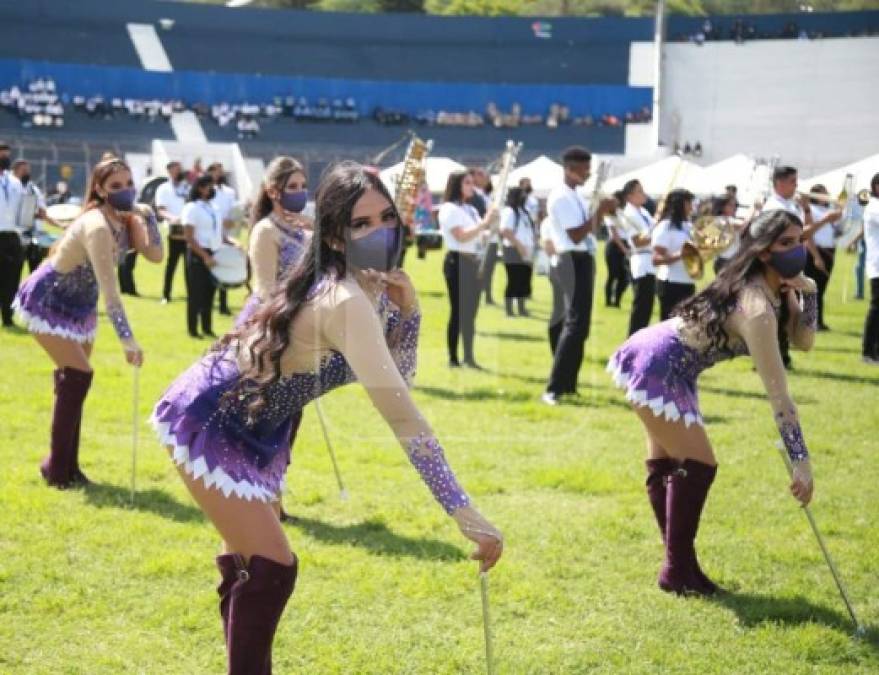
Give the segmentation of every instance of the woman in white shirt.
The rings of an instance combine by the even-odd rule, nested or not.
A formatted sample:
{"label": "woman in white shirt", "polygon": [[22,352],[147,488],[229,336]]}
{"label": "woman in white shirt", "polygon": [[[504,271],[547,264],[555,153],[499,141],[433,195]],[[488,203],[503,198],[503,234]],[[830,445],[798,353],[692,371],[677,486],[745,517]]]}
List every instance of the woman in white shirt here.
{"label": "woman in white shirt", "polygon": [[212,328],[212,308],[216,285],[209,269],[215,265],[213,254],[223,242],[221,215],[211,203],[215,196],[215,189],[213,179],[208,173],[196,179],[191,189],[188,202],[181,213],[181,219],[188,248],[186,256],[186,270],[188,286],[187,307],[187,323],[189,335],[195,338],[201,337],[198,332],[198,323],[200,319],[203,336],[215,338]]}
{"label": "woman in white shirt", "polygon": [[660,319],[664,321],[670,317],[672,310],[679,302],[695,294],[695,284],[687,272],[681,256],[684,243],[690,240],[692,226],[689,220],[693,206],[694,195],[686,189],[674,189],[669,194],[652,237],[653,263],[657,269],[657,296],[660,301]]}
{"label": "woman in white shirt", "polygon": [[514,187],[508,191],[506,206],[501,212],[500,227],[500,234],[503,241],[503,257],[507,275],[507,283],[505,291],[505,306],[507,316],[513,316],[513,299],[517,301],[518,312],[520,316],[528,316],[524,301],[531,296],[532,267],[534,252],[534,224],[526,206],[528,195],[522,188]]}
{"label": "woman in white shirt", "polygon": [[459,367],[461,363],[458,358],[458,339],[460,334],[463,343],[464,365],[479,370],[473,354],[473,342],[475,331],[475,320],[482,286],[478,277],[478,253],[482,244],[481,240],[495,214],[494,208],[490,206],[481,220],[476,209],[467,203],[474,195],[473,177],[467,172],[455,172],[449,175],[443,203],[439,210],[438,219],[447,252],[444,260],[443,271],[449,296],[450,316],[447,328],[447,343],[450,367]]}
{"label": "woman in white shirt", "polygon": [[[806,245],[809,252],[805,273],[816,282],[818,290],[818,331],[824,331],[829,330],[824,320],[824,298],[833,268],[835,259],[835,238],[834,223],[840,220],[843,212],[831,206],[829,196],[823,199],[817,196],[810,198],[810,209],[813,224],[817,227],[811,239],[806,240]],[[828,195],[826,187],[820,184],[816,184],[810,189],[810,193],[817,195]]]}
{"label": "woman in white shirt", "polygon": [[[604,217],[604,224],[608,234],[608,238],[605,248],[605,259],[608,271],[608,276],[605,285],[605,306],[619,308],[624,293],[629,284],[629,271],[628,259],[631,253],[624,231],[619,231],[615,224],[617,219],[610,215]],[[620,204],[624,204],[624,196],[621,190],[613,194]]]}
{"label": "woman in white shirt", "polygon": [[862,352],[864,362],[873,365],[879,365],[879,172],[871,178],[871,199],[863,211],[864,232],[863,237],[866,248],[866,275],[869,280],[871,295],[871,300],[865,323]]}
{"label": "woman in white shirt", "polygon": [[628,240],[631,250],[629,265],[634,293],[629,323],[628,335],[630,336],[650,323],[654,305],[656,280],[652,256],[651,238],[655,222],[651,214],[645,207],[648,198],[638,180],[634,179],[629,181],[623,186],[622,195],[625,205],[622,215],[629,229]]}

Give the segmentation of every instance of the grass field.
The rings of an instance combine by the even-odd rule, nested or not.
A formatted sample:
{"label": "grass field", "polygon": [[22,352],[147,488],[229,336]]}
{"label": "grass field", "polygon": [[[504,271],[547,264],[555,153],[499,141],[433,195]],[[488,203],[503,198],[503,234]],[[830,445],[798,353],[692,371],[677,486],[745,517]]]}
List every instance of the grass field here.
{"label": "grass field", "polygon": [[[842,256],[828,296],[830,333],[821,333],[811,354],[797,354],[790,385],[804,421],[817,481],[813,511],[869,634],[857,639],[808,524],[789,495],[769,407],[747,359],[719,365],[701,379],[702,407],[721,467],[698,536],[703,567],[731,592],[716,600],[680,599],[662,594],[654,584],[663,551],[643,489],[643,443],[640,425],[604,372],[605,360],[624,336],[630,292],[622,310],[606,309],[599,289],[581,382],[581,400],[551,409],[538,402],[550,364],[545,328],[549,294],[546,278],[536,278],[532,318],[507,319],[498,307],[480,308],[476,350],[486,372],[448,371],[443,343],[447,308],[438,252],[408,263],[420,292],[424,321],[415,396],[476,503],[506,534],[506,554],[490,577],[496,660],[500,673],[658,672],[726,673],[879,672],[879,469],[877,465],[879,370],[861,364],[858,347],[866,302],[852,301],[851,256]],[[90,490],[62,492],[45,488],[36,468],[47,447],[52,396],[50,363],[25,332],[0,332],[0,467],[0,673],[222,673],[225,657],[215,597],[217,536],[193,504],[145,420],[164,387],[208,346],[185,337],[184,302],[179,297],[168,307],[158,304],[161,268],[140,261],[136,275],[143,297],[125,302],[147,358],[141,376],[137,503],[129,505],[133,377],[109,325],[102,316],[94,359],[96,379],[84,413],[82,465],[95,484]],[[479,673],[484,667],[479,584],[468,544],[434,502],[361,389],[353,385],[329,396],[322,405],[351,500],[341,502],[315,413],[308,408],[294,452],[286,506],[302,520],[285,528],[301,563],[301,576],[274,643],[277,673]],[[501,296],[505,273],[498,267],[495,295]],[[244,296],[237,291],[230,298],[236,310]]]}

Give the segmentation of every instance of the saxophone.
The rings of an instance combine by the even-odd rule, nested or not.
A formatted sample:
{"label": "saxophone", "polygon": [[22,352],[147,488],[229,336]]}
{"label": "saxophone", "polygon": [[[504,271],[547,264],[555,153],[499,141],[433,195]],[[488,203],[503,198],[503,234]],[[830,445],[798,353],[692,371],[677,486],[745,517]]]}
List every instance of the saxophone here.
{"label": "saxophone", "polygon": [[413,223],[419,189],[424,180],[426,171],[425,162],[433,146],[433,140],[424,141],[413,133],[403,163],[403,169],[396,182],[394,200],[395,205],[400,215],[403,227],[406,233],[406,245],[411,244],[414,238],[414,232]]}

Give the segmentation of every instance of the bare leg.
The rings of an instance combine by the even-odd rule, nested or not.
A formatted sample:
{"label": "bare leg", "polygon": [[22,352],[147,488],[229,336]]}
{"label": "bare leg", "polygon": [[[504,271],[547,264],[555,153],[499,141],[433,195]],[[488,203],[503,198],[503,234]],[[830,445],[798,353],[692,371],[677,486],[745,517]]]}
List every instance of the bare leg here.
{"label": "bare leg", "polygon": [[35,339],[47,353],[58,368],[68,367],[85,372],[91,372],[89,360],[92,348],[92,343],[82,344],[59,336],[42,334],[34,334]]}
{"label": "bare leg", "polygon": [[[681,461],[691,459],[714,467],[717,463],[711,445],[704,428],[700,425],[692,424],[689,428],[681,421],[671,422],[662,417],[656,417],[649,408],[636,406],[635,410],[645,427],[648,437],[648,453],[652,457],[670,457]],[[653,452],[659,453],[653,456]]]}

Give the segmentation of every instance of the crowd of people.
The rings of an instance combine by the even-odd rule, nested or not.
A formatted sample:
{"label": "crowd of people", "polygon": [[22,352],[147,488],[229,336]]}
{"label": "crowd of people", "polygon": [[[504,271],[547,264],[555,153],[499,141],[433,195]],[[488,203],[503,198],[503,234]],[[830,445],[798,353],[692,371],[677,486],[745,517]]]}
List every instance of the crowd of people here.
{"label": "crowd of people", "polygon": [[[92,170],[81,212],[24,282],[20,282],[24,225],[48,215],[38,196],[28,202],[29,168],[0,143],[0,253],[19,267],[3,266],[3,323],[11,326],[13,308],[55,367],[50,451],[38,469],[48,485],[62,489],[90,485],[78,462],[83,405],[93,382],[92,356],[99,294],[129,364],[139,368],[145,360],[126,313],[118,280],[133,254],[158,264],[167,257],[163,302],[170,302],[176,262],[185,257],[188,334],[216,340],[210,350],[169,385],[150,418],[185,486],[224,540],[224,553],[218,557],[220,611],[231,673],[267,672],[274,634],[298,577],[298,562],[283,532],[280,495],[304,406],[339,386],[360,381],[437,502],[475,546],[483,573],[498,563],[504,548],[500,531],[479,512],[447,463],[440,441],[410,396],[422,319],[417,292],[401,265],[409,223],[373,167],[342,161],[323,173],[314,196],[316,218],[306,215],[310,198],[306,168],[291,156],[276,157],[267,168],[252,206],[247,253],[231,236],[234,195],[222,165],[184,167],[172,159],[152,204],[138,204],[130,167],[108,154]],[[592,154],[583,147],[570,147],[562,154],[563,178],[541,207],[526,177],[515,185],[493,185],[484,167],[452,172],[436,215],[446,251],[441,265],[450,304],[446,331],[449,367],[478,370],[476,323],[481,298],[493,305],[492,278],[498,260],[506,267],[505,309],[508,317],[526,316],[538,253],[546,257],[553,304],[547,325],[547,378],[541,401],[551,407],[578,397],[578,382],[591,325],[600,233],[607,232],[606,312],[617,309],[630,282],[635,289],[628,328],[607,369],[632,406],[647,440],[646,491],[666,552],[656,580],[661,590],[680,595],[714,595],[719,589],[697,560],[695,541],[704,506],[718,471],[698,397],[698,374],[725,359],[749,355],[764,385],[774,421],[793,468],[790,492],[801,504],[809,504],[814,488],[809,453],[785,374],[787,345],[809,350],[824,324],[823,294],[830,276],[841,213],[818,185],[798,197],[796,168],[776,166],[764,201],[738,220],[735,185],[701,207],[690,191],[676,186],[655,205],[635,179],[612,197],[582,191],[592,171]],[[219,253],[223,246],[238,250],[250,267],[254,284],[232,330],[218,339],[211,322]],[[863,363],[879,366],[879,174],[875,174],[863,213],[865,267],[872,294],[863,336]],[[691,262],[701,215],[719,219],[730,236],[716,251],[715,279],[699,292]],[[652,321],[657,299],[660,321]]]}
{"label": "crowd of people", "polygon": [[826,38],[855,37],[865,37],[875,35],[879,32],[866,26],[859,29],[842,32],[826,29],[815,30],[802,27],[794,20],[787,21],[779,30],[768,30],[761,27],[758,20],[737,17],[733,19],[722,19],[715,17],[706,17],[699,29],[689,34],[681,33],[674,37],[676,41],[693,43],[700,45],[710,41],[732,41],[740,45],[747,41],[773,39],[791,39],[810,40]]}

